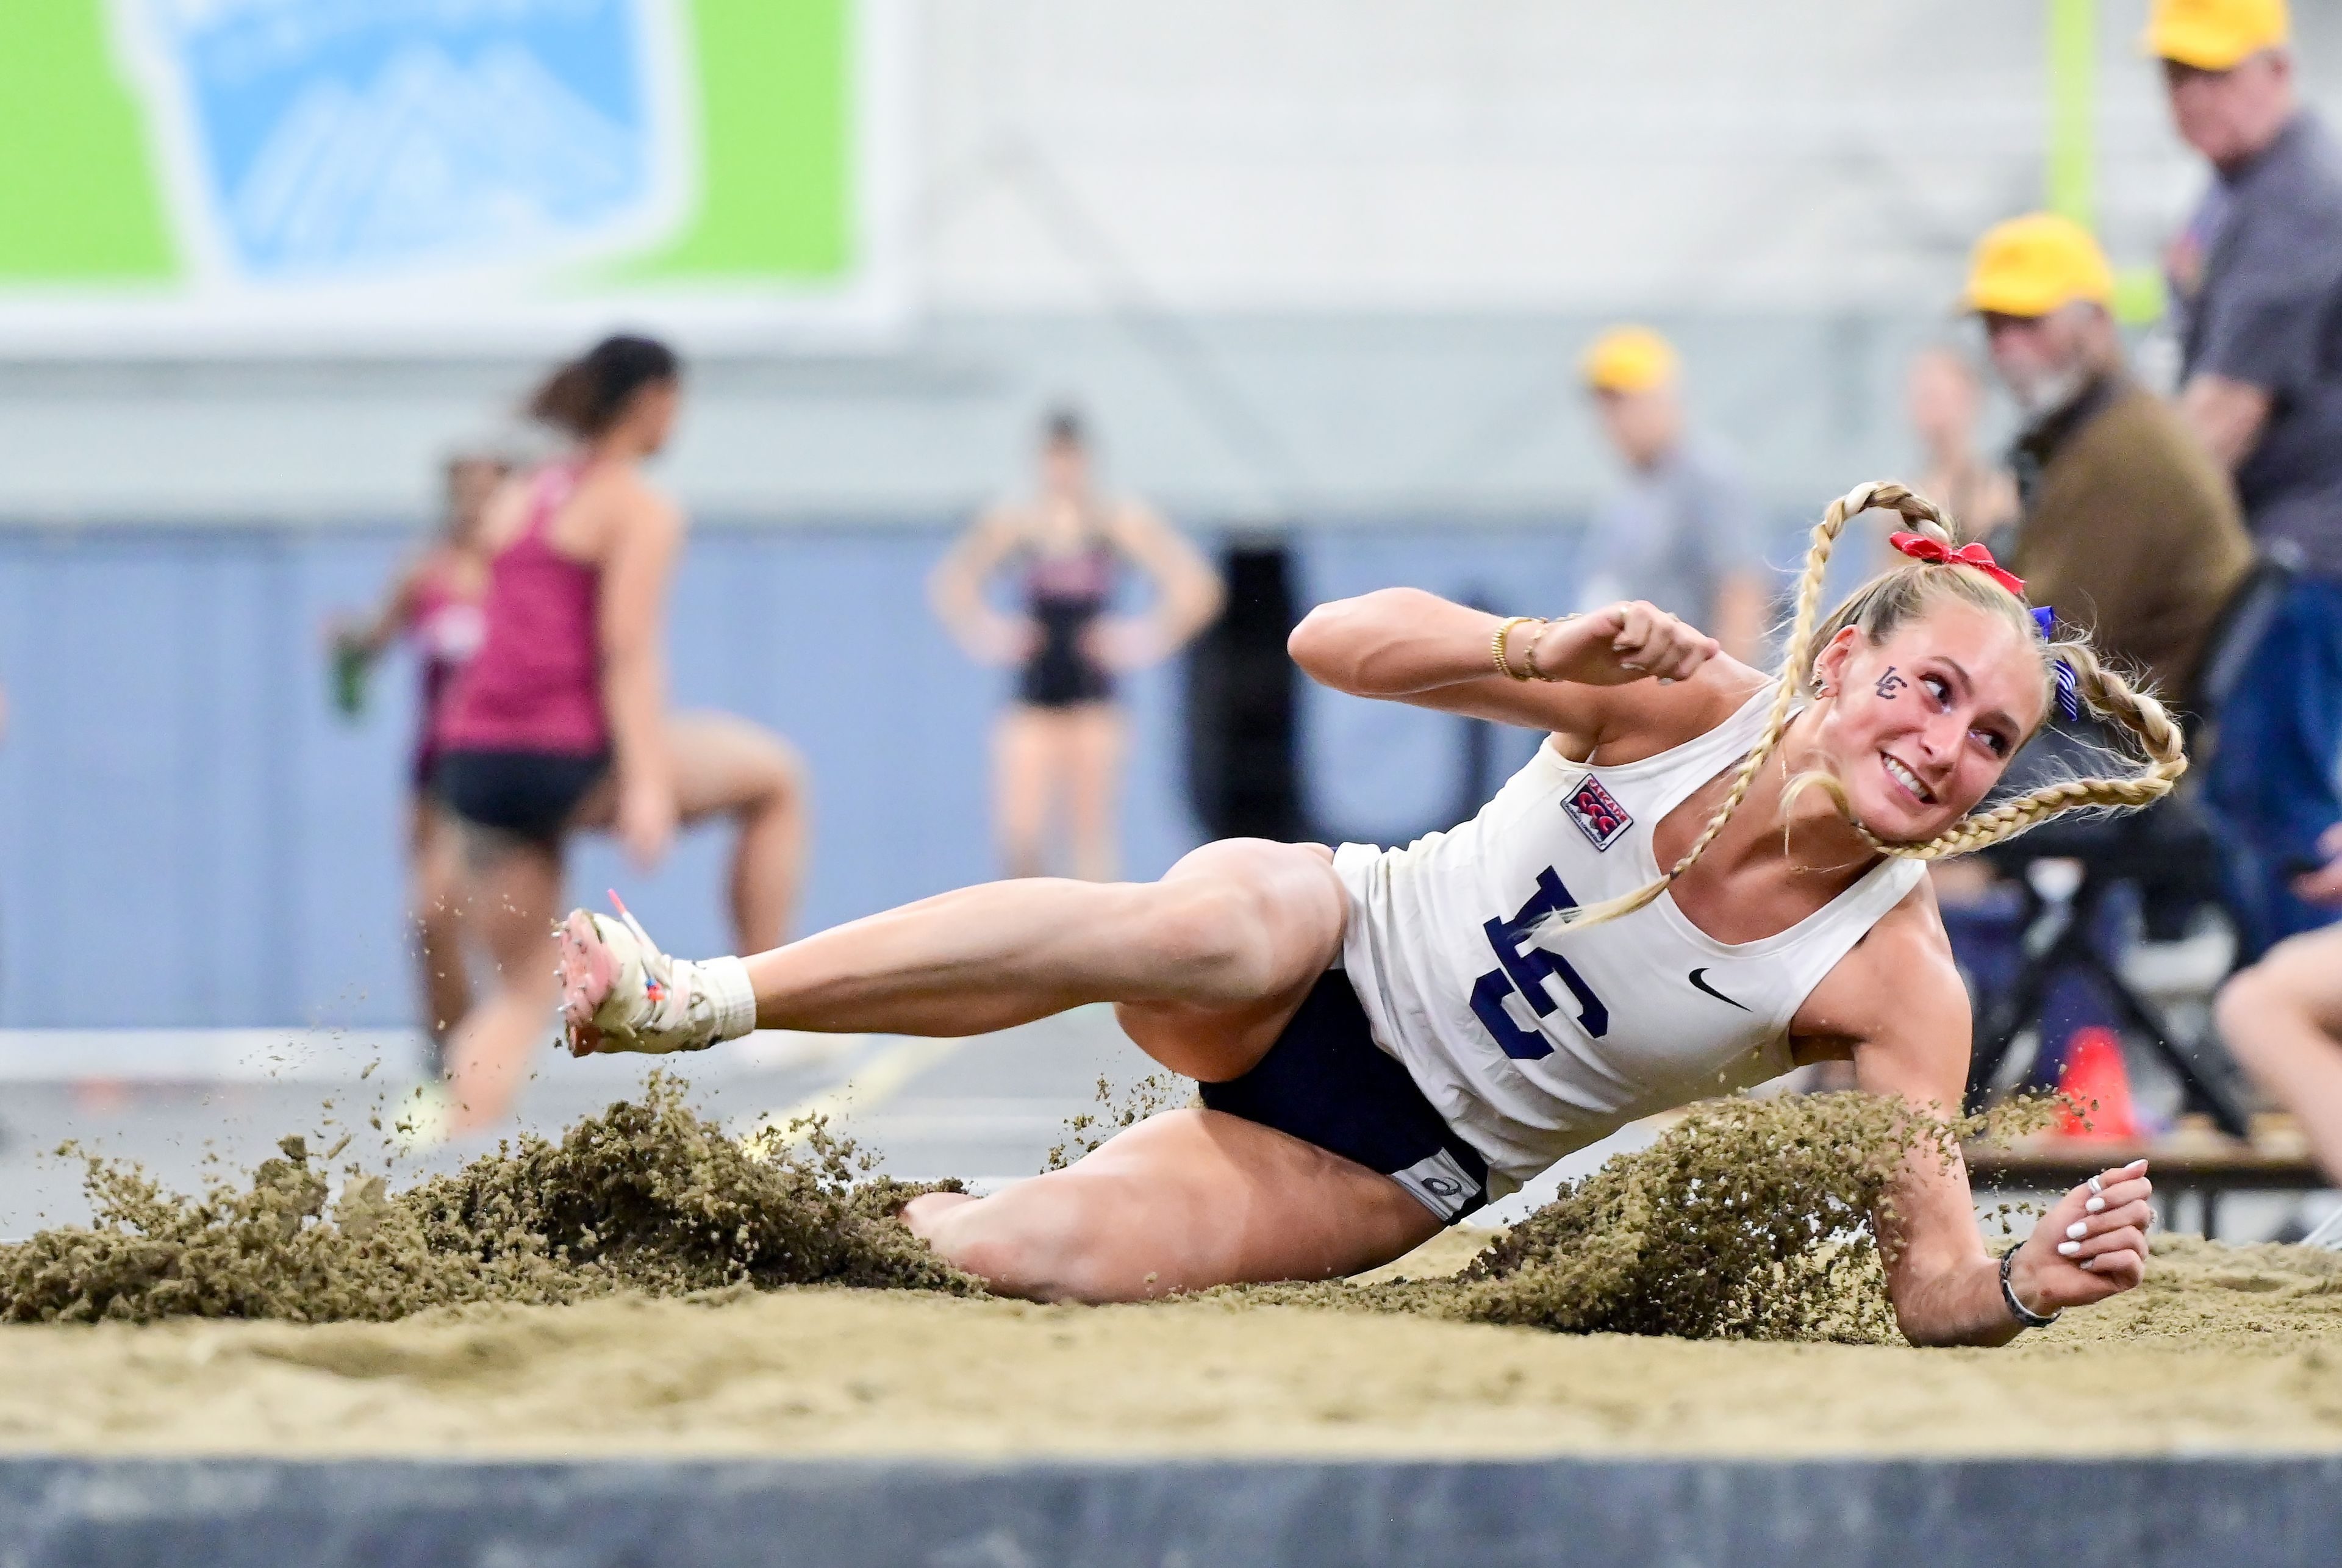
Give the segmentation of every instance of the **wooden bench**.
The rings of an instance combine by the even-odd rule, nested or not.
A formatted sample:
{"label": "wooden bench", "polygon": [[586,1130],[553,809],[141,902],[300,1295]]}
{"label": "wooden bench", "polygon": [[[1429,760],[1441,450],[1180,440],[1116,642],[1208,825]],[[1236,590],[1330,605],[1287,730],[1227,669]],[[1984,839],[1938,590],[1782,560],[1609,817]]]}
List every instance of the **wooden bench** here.
{"label": "wooden bench", "polygon": [[2164,1228],[2177,1229],[2181,1198],[2196,1197],[2201,1234],[2215,1235],[2220,1197],[2233,1191],[2309,1192],[2331,1185],[2296,1136],[2240,1144],[2187,1118],[2170,1136],[2145,1143],[2057,1137],[2012,1146],[1973,1144],[1965,1151],[1972,1185],[1978,1190],[2025,1190],[2063,1192],[2104,1170],[2147,1157]]}

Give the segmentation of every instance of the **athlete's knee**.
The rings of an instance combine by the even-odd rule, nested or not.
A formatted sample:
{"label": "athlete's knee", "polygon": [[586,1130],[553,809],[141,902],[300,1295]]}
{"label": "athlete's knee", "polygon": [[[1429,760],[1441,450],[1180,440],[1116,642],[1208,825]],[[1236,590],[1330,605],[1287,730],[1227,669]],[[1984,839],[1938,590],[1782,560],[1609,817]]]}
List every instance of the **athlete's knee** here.
{"label": "athlete's knee", "polygon": [[1043,1183],[926,1215],[919,1233],[947,1263],[982,1280],[994,1293],[1042,1302],[1101,1300],[1094,1257],[1096,1217],[1077,1183],[1047,1184]]}
{"label": "athlete's knee", "polygon": [[2221,989],[2215,1001],[2215,1020],[2223,1043],[2242,1064],[2253,1067],[2270,1055],[2271,1025],[2302,1010],[2300,1000],[2293,995],[2282,972],[2265,963],[2237,974]]}
{"label": "athlete's knee", "polygon": [[1244,999],[1270,985],[1270,923],[1264,897],[1237,881],[1217,876],[1197,875],[1166,880],[1149,888],[1141,937],[1178,993],[1202,999]]}
{"label": "athlete's knee", "polygon": [[800,808],[808,794],[810,774],[800,751],[778,734],[759,730],[756,732],[752,764],[749,769],[744,807],[753,813]]}
{"label": "athlete's knee", "polygon": [[412,891],[417,921],[427,926],[452,926],[460,920],[466,890],[459,865],[450,857],[440,857],[423,865],[413,879]]}
{"label": "athlete's knee", "polygon": [[461,941],[464,932],[464,923],[460,911],[451,900],[426,897],[419,902],[415,917],[418,933],[426,945],[434,949],[451,950]]}

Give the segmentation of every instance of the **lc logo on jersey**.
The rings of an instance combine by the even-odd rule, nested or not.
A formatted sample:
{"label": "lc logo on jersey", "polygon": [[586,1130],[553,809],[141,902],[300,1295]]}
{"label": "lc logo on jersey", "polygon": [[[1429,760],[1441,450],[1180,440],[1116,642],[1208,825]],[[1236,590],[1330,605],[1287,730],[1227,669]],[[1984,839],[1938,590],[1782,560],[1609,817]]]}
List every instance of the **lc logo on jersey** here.
{"label": "lc logo on jersey", "polygon": [[1632,824],[1632,817],[1596,778],[1589,774],[1563,803],[1566,810],[1597,851],[1606,851]]}

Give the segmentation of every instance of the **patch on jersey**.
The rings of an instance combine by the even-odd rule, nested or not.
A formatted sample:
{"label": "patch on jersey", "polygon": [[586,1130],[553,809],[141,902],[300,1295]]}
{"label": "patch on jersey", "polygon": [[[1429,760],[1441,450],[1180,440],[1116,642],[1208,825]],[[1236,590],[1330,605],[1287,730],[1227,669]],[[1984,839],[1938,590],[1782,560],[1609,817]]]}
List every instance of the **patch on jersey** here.
{"label": "patch on jersey", "polygon": [[1633,824],[1631,816],[1595,777],[1589,774],[1563,803],[1566,810],[1598,851],[1606,851]]}

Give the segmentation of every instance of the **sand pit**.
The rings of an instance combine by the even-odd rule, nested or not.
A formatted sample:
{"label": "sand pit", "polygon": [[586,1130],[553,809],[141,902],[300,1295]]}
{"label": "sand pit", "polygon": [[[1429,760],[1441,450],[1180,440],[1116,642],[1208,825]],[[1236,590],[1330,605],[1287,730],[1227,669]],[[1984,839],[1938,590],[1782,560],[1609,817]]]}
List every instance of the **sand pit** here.
{"label": "sand pit", "polygon": [[[205,1204],[175,1205],[115,1173],[114,1224],[0,1248],[0,1305],[11,1315],[157,1320],[17,1323],[0,1330],[0,1445],[19,1451],[448,1455],[1307,1453],[1517,1457],[1534,1454],[2120,1453],[2207,1449],[2342,1451],[2342,1255],[2167,1238],[2145,1288],[1999,1352],[1920,1352],[1895,1343],[1877,1314],[1875,1253],[1846,1226],[1884,1172],[1877,1107],[1855,1101],[1727,1102],[1652,1150],[1615,1164],[1475,1265],[1488,1235],[1453,1232],[1375,1282],[1244,1291],[1116,1309],[1037,1307],[975,1295],[884,1216],[900,1189],[860,1179],[839,1151],[758,1162],[658,1094],[545,1144],[392,1197],[356,1182],[336,1207],[305,1150]],[[1736,1236],[1706,1286],[1687,1284],[1686,1246]]]}
{"label": "sand pit", "polygon": [[[1543,1453],[2051,1453],[2070,1456],[2212,1449],[2342,1451],[2342,1259],[2291,1248],[2232,1249],[2175,1239],[2139,1293],[2003,1351],[1921,1351],[1882,1345],[1702,1342],[1613,1334],[1578,1335],[1229,1297],[1095,1310],[832,1287],[790,1287],[709,1304],[629,1296],[571,1305],[464,1307],[385,1324],[285,1325],[183,1320],[152,1326],[14,1327],[0,1333],[0,1445],[52,1451],[522,1455],[639,1453],[795,1454],[1398,1453],[1506,1457]],[[1412,1266],[1459,1262],[1477,1237],[1454,1236]]]}

